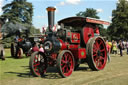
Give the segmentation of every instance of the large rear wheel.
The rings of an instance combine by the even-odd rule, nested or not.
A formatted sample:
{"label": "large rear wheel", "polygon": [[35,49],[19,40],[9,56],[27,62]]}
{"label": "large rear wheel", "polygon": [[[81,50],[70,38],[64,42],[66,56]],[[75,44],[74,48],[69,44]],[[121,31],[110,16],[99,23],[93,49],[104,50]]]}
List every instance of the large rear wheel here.
{"label": "large rear wheel", "polygon": [[40,52],[34,52],[31,56],[30,58],[29,65],[31,72],[35,77],[43,76],[46,71],[47,67],[47,60],[44,54]]}
{"label": "large rear wheel", "polygon": [[11,56],[14,57],[16,56],[16,47],[15,43],[11,43]]}
{"label": "large rear wheel", "polygon": [[74,70],[74,58],[71,52],[67,50],[64,50],[63,52],[62,50],[58,56],[57,61],[57,67],[61,76],[64,78],[70,76]]}
{"label": "large rear wheel", "polygon": [[92,70],[97,70],[95,71],[100,70],[104,69],[105,65],[106,65],[107,57],[107,51],[106,46],[104,40],[100,37],[93,37],[95,38],[91,38],[88,42],[86,47],[87,53],[87,62],[89,66]]}

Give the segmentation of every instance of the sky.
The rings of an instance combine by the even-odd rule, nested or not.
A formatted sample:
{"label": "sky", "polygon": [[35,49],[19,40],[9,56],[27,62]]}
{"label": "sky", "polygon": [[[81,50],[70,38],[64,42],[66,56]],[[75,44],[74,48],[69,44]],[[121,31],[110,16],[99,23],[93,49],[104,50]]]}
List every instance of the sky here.
{"label": "sky", "polygon": [[[119,0],[27,0],[27,1],[32,3],[33,4],[34,12],[33,21],[33,25],[37,28],[41,29],[43,27],[47,27],[48,22],[47,19],[47,13],[46,8],[50,6],[52,6],[56,8],[55,17],[55,23],[60,20],[64,18],[74,16],[81,11],[85,11],[87,7],[88,8],[93,8],[97,10],[98,14],[98,15],[100,18],[100,19],[111,22],[112,14],[112,10],[116,9],[116,5],[118,1]],[[11,2],[13,0],[0,0],[0,16],[2,13],[1,7],[6,4]]]}

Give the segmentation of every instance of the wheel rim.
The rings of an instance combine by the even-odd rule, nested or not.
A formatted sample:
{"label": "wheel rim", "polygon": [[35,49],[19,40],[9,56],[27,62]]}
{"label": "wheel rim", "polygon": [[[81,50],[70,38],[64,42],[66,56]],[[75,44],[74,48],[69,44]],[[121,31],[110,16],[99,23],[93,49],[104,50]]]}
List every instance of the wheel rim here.
{"label": "wheel rim", "polygon": [[11,48],[11,55],[14,56],[14,48],[12,43]]}
{"label": "wheel rim", "polygon": [[105,67],[107,58],[107,52],[106,47],[104,42],[101,38],[97,38],[94,43],[93,46],[93,56],[92,54],[93,59],[92,57],[94,63],[97,69],[98,68],[100,70],[101,70]]}
{"label": "wheel rim", "polygon": [[46,72],[46,65],[45,60],[43,56],[39,54],[38,54],[34,56],[33,65],[34,71],[38,76],[42,76],[40,75],[45,73],[43,72]]}
{"label": "wheel rim", "polygon": [[67,52],[63,54],[61,61],[61,68],[63,75],[67,77],[71,75],[74,69],[73,59],[71,54]]}
{"label": "wheel rim", "polygon": [[16,48],[14,43],[12,43],[11,46],[11,56],[14,57],[16,56]]}

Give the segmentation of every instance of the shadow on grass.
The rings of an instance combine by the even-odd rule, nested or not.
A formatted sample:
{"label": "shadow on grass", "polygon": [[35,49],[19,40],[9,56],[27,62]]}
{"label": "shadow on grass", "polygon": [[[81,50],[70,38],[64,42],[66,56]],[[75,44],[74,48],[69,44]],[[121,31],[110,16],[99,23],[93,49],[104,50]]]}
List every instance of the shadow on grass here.
{"label": "shadow on grass", "polygon": [[[52,79],[58,79],[62,78],[58,73],[56,69],[56,68],[51,67],[53,68],[49,67],[47,70],[47,72],[42,76],[41,77],[41,78]],[[13,74],[19,77],[26,78],[34,78],[34,77],[30,71],[25,71],[27,72],[23,71],[25,72],[15,72],[12,71],[8,72],[4,72],[7,74]],[[30,69],[29,68],[29,66],[20,66],[26,70]]]}
{"label": "shadow on grass", "polygon": [[[41,78],[52,79],[59,79],[63,78],[60,76],[58,71],[56,67],[49,67],[48,69],[47,67],[47,72],[42,76],[41,77]],[[26,78],[34,78],[34,77],[30,71],[25,71],[27,72],[4,72],[7,73],[11,74],[15,74],[19,77]],[[89,67],[80,67],[75,70],[76,71],[85,71],[90,72]],[[20,66],[26,70],[30,69],[29,68],[29,66]]]}
{"label": "shadow on grass", "polygon": [[15,57],[9,56],[5,57],[8,58],[13,58]]}
{"label": "shadow on grass", "polygon": [[4,73],[15,74],[19,77],[28,78],[32,78],[31,73],[29,71],[25,73],[17,72],[6,72]]}
{"label": "shadow on grass", "polygon": [[[18,77],[23,77],[23,78],[31,78],[32,76],[31,76],[31,72],[30,71],[28,71],[29,70],[29,66],[21,66],[22,68],[24,68],[24,72],[12,72],[11,70],[10,72],[5,72],[5,73],[9,73],[9,74],[16,74],[16,76],[18,76]],[[26,70],[27,70],[27,71]],[[26,72],[25,71],[26,71]]]}
{"label": "shadow on grass", "polygon": [[12,56],[8,56],[4,58],[8,58],[19,59],[23,59],[28,58],[30,57],[24,56],[20,58],[17,58]]}

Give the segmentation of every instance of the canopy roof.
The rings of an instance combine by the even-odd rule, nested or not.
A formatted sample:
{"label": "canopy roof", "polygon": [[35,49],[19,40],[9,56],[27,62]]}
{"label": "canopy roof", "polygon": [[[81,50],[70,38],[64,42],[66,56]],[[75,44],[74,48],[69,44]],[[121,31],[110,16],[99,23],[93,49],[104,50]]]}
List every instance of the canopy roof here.
{"label": "canopy roof", "polygon": [[64,24],[66,26],[78,27],[82,27],[86,25],[87,23],[100,24],[109,25],[110,23],[109,22],[97,19],[88,17],[69,17],[64,19],[63,19],[59,21],[58,22],[59,25]]}

